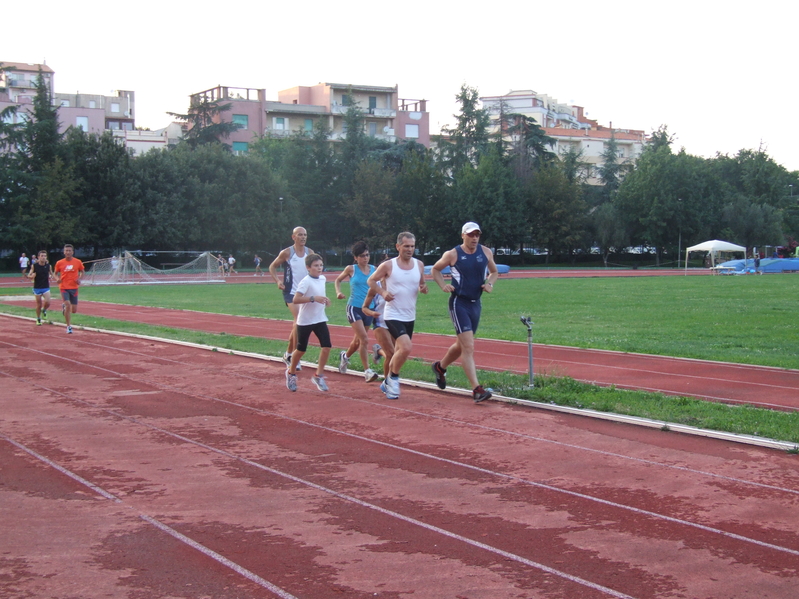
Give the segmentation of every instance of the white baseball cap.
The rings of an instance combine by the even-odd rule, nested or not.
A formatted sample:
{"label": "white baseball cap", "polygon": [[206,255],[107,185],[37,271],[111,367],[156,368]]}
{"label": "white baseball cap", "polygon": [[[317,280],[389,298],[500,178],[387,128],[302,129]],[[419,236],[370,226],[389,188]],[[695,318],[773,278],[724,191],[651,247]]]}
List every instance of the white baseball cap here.
{"label": "white baseball cap", "polygon": [[463,225],[462,230],[462,234],[467,234],[472,232],[477,231],[481,232],[480,226],[474,222],[468,222]]}

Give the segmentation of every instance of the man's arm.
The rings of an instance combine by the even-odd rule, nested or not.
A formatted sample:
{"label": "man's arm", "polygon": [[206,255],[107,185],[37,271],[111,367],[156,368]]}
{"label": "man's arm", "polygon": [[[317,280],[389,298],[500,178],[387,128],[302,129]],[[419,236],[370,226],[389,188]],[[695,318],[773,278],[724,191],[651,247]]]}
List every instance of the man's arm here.
{"label": "man's arm", "polygon": [[420,272],[420,282],[419,289],[421,293],[426,294],[428,293],[428,287],[424,277],[424,263],[420,260],[416,259],[417,264]]}
{"label": "man's arm", "polygon": [[279,289],[284,290],[285,288],[283,282],[278,278],[277,271],[278,267],[279,267],[288,260],[289,254],[288,249],[283,249],[278,255],[272,263],[270,264],[269,269],[270,274],[278,286]]}
{"label": "man's arm", "polygon": [[442,290],[447,293],[454,291],[454,287],[450,284],[447,284],[442,273],[443,269],[454,264],[458,253],[454,250],[449,250],[442,255],[442,256],[433,266],[431,272],[434,280]]}
{"label": "man's arm", "polygon": [[371,290],[374,290],[375,294],[379,294],[387,301],[393,301],[394,297],[393,294],[389,293],[387,289],[383,287],[378,287],[376,283],[390,276],[392,267],[391,261],[387,261],[380,264],[372,275],[368,278],[367,282]]}
{"label": "man's arm", "polygon": [[494,282],[496,281],[499,275],[497,267],[494,259],[493,252],[488,248],[482,245],[485,256],[488,260],[488,267],[489,275],[486,280],[486,281],[482,286],[484,291],[489,293],[493,291]]}

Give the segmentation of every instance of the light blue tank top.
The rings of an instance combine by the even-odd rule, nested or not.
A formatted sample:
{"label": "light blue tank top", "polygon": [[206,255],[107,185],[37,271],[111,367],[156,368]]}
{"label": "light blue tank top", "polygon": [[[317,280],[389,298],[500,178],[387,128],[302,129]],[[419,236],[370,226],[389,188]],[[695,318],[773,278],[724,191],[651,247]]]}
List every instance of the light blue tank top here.
{"label": "light blue tank top", "polygon": [[363,273],[357,264],[353,264],[353,274],[350,279],[351,289],[350,296],[348,300],[348,305],[361,308],[368,292],[369,288],[367,281],[368,277],[376,270],[376,266],[369,264],[369,274]]}

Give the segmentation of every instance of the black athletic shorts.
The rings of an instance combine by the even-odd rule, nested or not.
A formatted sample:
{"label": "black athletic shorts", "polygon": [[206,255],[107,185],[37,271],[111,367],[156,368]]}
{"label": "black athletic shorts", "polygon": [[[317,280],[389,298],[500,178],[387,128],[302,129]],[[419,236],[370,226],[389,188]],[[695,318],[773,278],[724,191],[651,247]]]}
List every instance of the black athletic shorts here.
{"label": "black athletic shorts", "polygon": [[297,343],[297,351],[306,352],[311,333],[313,332],[319,341],[321,348],[328,348],[332,347],[328,326],[326,321],[321,322],[309,325],[297,325],[298,336]]}
{"label": "black athletic shorts", "polygon": [[407,322],[394,320],[386,320],[385,323],[393,339],[397,339],[403,335],[408,335],[409,338],[412,338],[415,321],[411,321]]}

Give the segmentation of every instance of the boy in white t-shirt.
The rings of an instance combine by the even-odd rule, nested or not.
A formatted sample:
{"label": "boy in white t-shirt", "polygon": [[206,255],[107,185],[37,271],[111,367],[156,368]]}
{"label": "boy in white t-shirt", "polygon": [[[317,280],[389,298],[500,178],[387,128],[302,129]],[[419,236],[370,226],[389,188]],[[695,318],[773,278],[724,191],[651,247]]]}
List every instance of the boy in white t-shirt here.
{"label": "boy in white t-shirt", "polygon": [[286,383],[288,390],[297,391],[297,366],[305,353],[312,331],[319,341],[321,348],[315,376],[312,377],[312,381],[320,391],[328,391],[324,370],[332,347],[325,310],[325,306],[329,305],[330,301],[325,294],[325,287],[326,279],[322,274],[324,267],[323,260],[320,255],[312,253],[305,258],[305,263],[309,274],[301,280],[294,294],[293,303],[299,306],[297,321],[297,345],[291,356],[291,361],[286,373]]}

